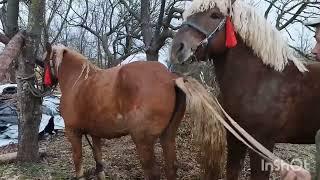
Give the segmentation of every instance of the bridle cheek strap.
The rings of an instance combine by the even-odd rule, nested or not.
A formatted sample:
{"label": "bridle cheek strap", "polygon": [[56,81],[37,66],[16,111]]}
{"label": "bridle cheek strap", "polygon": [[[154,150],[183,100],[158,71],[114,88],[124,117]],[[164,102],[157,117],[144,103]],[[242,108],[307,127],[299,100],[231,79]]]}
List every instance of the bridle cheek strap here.
{"label": "bridle cheek strap", "polygon": [[206,57],[204,58],[208,59],[209,57],[208,50],[209,46],[209,42],[213,39],[214,39],[216,35],[226,23],[227,18],[223,18],[215,29],[210,33],[209,33],[199,26],[198,27],[195,23],[186,21],[183,25],[187,25],[193,28],[206,36],[206,38],[202,40],[196,48],[192,53],[190,57],[190,58],[186,59],[189,60],[191,59],[191,64],[196,58],[197,60],[197,56],[196,55],[197,53],[201,48],[204,52]]}

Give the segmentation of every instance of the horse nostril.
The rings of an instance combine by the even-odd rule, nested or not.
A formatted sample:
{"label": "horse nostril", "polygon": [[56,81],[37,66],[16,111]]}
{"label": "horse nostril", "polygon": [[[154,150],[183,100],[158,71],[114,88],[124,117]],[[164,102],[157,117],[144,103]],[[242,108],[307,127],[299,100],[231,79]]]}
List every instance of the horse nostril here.
{"label": "horse nostril", "polygon": [[180,42],[179,47],[177,52],[179,52],[183,51],[184,47],[184,45],[185,44],[181,43]]}

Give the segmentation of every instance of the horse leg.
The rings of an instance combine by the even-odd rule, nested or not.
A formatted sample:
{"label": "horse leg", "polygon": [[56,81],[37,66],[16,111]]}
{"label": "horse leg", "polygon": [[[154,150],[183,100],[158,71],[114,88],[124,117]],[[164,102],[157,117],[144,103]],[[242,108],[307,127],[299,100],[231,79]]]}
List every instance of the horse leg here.
{"label": "horse leg", "polygon": [[246,146],[244,145],[231,134],[229,133],[227,133],[228,150],[227,157],[227,180],[238,180],[239,175],[241,170],[242,164],[242,162],[245,156],[246,152]]}
{"label": "horse leg", "polygon": [[65,132],[68,139],[71,144],[72,148],[73,159],[75,168],[76,176],[77,179],[80,180],[85,180],[84,173],[82,165],[82,134],[79,132],[75,130],[71,129],[66,129],[66,131]]}
{"label": "horse leg", "polygon": [[154,149],[155,138],[151,138],[151,135],[145,135],[140,138],[133,136],[133,140],[136,146],[137,152],[140,158],[140,159],[144,173],[145,180],[159,180],[160,178],[160,170],[155,160]]}
{"label": "horse leg", "polygon": [[[258,154],[252,151],[250,151],[250,161],[251,175],[250,179],[253,180],[267,180],[269,179],[270,171],[271,170],[273,166],[267,166],[269,165],[264,163],[267,162],[261,158]],[[272,151],[273,147],[274,147],[274,143],[269,143],[263,143],[263,145],[268,149]],[[261,142],[263,142],[262,140]]]}
{"label": "horse leg", "polygon": [[103,168],[102,156],[101,147],[101,138],[93,136],[92,135],[93,147],[93,152],[94,158],[96,162],[96,172],[98,180],[105,180],[105,174]]}
{"label": "horse leg", "polygon": [[177,169],[177,164],[176,147],[176,143],[175,139],[177,128],[167,128],[160,138],[160,142],[163,150],[163,154],[165,161],[165,172],[168,180],[174,180],[178,177],[176,177]]}
{"label": "horse leg", "polygon": [[176,149],[175,136],[171,135],[176,133],[171,132],[167,132],[160,137],[160,141],[163,151],[163,153],[165,161],[165,170],[166,176],[168,180],[175,180],[176,178],[177,165],[176,164]]}

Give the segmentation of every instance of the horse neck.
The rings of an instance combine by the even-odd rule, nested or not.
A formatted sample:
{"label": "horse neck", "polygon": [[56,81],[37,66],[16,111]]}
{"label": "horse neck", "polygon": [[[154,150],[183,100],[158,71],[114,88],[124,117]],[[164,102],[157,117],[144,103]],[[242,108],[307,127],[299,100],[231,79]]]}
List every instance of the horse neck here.
{"label": "horse neck", "polygon": [[88,72],[88,76],[92,75],[92,64],[88,65],[87,63],[90,63],[82,56],[75,53],[77,52],[72,52],[68,50],[64,55],[61,63],[59,69],[58,78],[60,87],[62,92],[65,90],[70,89],[70,87],[74,85],[76,81],[84,78],[87,74],[87,69],[83,69],[84,67],[89,68],[90,68]]}
{"label": "horse neck", "polygon": [[[265,66],[262,62],[254,53],[250,48],[246,46],[244,42],[239,38],[238,37],[238,42],[237,46],[231,49],[229,49],[223,54],[215,58],[215,63],[216,73],[217,79],[219,84],[223,83],[223,77],[227,75],[231,75],[235,77],[241,77],[245,74],[250,73],[257,72],[256,70],[260,68],[261,66]],[[261,68],[266,70],[266,67]]]}

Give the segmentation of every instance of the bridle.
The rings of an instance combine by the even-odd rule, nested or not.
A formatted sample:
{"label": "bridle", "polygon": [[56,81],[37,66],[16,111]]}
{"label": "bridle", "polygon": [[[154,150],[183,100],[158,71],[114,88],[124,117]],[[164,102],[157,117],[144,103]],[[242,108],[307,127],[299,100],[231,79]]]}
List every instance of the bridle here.
{"label": "bridle", "polygon": [[192,51],[191,55],[182,62],[183,63],[190,62],[190,64],[194,61],[198,59],[196,55],[198,50],[203,49],[206,56],[206,59],[209,59],[208,49],[210,40],[214,39],[216,35],[226,23],[226,17],[224,17],[220,22],[216,28],[210,33],[205,30],[191,21],[186,21],[181,25],[183,26],[187,26],[192,28],[205,35],[205,38],[197,45],[195,50]]}

